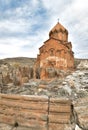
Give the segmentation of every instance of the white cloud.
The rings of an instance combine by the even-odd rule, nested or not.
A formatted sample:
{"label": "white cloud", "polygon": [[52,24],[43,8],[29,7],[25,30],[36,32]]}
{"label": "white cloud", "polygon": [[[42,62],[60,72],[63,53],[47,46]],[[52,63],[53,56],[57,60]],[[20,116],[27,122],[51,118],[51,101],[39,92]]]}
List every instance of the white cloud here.
{"label": "white cloud", "polygon": [[12,37],[8,38],[10,37],[2,38],[0,40],[0,54],[4,54],[0,56],[0,58],[11,57],[23,56],[30,57],[36,57],[39,52],[38,53],[38,49],[48,37],[47,38],[47,33],[43,31],[44,32],[37,32],[37,35],[32,36],[28,36],[24,38],[25,37],[21,38]]}
{"label": "white cloud", "polygon": [[[0,32],[6,32],[6,31],[9,33],[15,33],[22,32],[26,31],[28,25],[28,27],[29,27],[27,22],[25,21],[23,21],[20,19],[15,21],[13,20],[6,20],[0,21]],[[8,32],[8,31],[9,31],[10,32]]]}

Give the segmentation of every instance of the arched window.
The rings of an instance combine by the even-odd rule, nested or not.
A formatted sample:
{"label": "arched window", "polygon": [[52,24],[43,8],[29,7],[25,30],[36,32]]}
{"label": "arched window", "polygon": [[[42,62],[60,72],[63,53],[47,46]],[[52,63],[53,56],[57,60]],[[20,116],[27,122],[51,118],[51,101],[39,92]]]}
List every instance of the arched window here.
{"label": "arched window", "polygon": [[53,56],[54,54],[54,49],[52,47],[49,51],[50,56]]}
{"label": "arched window", "polygon": [[60,56],[61,54],[61,50],[57,50],[56,53],[57,56]]}

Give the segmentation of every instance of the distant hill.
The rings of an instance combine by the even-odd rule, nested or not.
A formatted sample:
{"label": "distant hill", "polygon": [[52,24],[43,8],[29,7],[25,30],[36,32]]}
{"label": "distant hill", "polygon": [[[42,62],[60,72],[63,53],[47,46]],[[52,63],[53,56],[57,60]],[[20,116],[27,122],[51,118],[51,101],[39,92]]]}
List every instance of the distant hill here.
{"label": "distant hill", "polygon": [[24,57],[17,57],[13,58],[8,58],[2,59],[0,60],[0,64],[4,64],[9,63],[10,64],[14,63],[27,64],[31,66],[33,66],[36,60],[36,58],[32,58]]}
{"label": "distant hill", "polygon": [[[36,60],[36,58],[20,57],[16,57],[14,58],[8,58],[2,59],[0,60],[0,64],[4,64],[8,63],[11,64],[16,63],[20,63],[22,65],[26,64],[25,65],[33,66]],[[81,59],[75,58],[75,67],[82,61],[88,60],[88,59]]]}

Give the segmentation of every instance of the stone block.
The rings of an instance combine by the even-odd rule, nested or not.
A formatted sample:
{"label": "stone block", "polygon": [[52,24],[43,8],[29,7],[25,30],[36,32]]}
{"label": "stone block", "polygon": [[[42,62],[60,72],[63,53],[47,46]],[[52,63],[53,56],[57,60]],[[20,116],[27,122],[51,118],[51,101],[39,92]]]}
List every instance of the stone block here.
{"label": "stone block", "polygon": [[25,127],[29,127],[30,130],[48,130],[45,128],[47,128],[48,112],[48,98],[46,96],[42,97],[38,96],[25,96],[13,95],[9,95],[1,94],[0,97],[0,122],[5,123],[12,125],[15,125],[16,122],[18,125],[19,126]]}
{"label": "stone block", "polygon": [[62,124],[50,123],[49,124],[49,130],[64,130],[64,125]]}
{"label": "stone block", "polygon": [[69,105],[67,105],[54,103],[52,104],[50,104],[50,113],[53,112],[55,112],[66,113],[66,112],[69,113],[71,112],[71,106]]}
{"label": "stone block", "polygon": [[67,124],[70,122],[70,113],[59,113],[53,114],[54,113],[50,114],[49,115],[49,121],[50,123],[54,123]]}

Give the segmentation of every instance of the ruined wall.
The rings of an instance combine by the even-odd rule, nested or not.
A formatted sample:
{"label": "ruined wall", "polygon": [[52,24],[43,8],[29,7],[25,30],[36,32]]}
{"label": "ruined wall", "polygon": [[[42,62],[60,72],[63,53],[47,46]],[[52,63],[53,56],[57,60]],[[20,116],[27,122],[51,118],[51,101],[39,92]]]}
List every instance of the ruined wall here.
{"label": "ruined wall", "polygon": [[25,96],[9,95],[0,95],[0,122],[6,123],[12,125],[18,124],[19,126],[28,127],[32,129],[33,128],[35,130],[46,130],[47,122],[48,105],[48,99],[49,98],[45,97],[40,98],[42,97],[29,96]]}
{"label": "ruined wall", "polygon": [[58,97],[58,99],[52,98],[50,98],[49,103],[49,113],[48,117],[49,121],[48,126],[49,124],[49,130],[66,130],[66,125],[68,129],[70,127],[71,119],[71,102],[69,100],[65,100],[61,99],[61,101]]}
{"label": "ruined wall", "polygon": [[71,118],[72,114],[71,107],[71,103],[69,100],[63,99],[53,98],[49,98],[46,96],[26,96],[10,95],[0,94],[0,123],[4,123],[9,124],[13,126],[18,126],[30,128],[30,130],[68,130],[64,128],[66,128],[70,127],[71,123]]}

